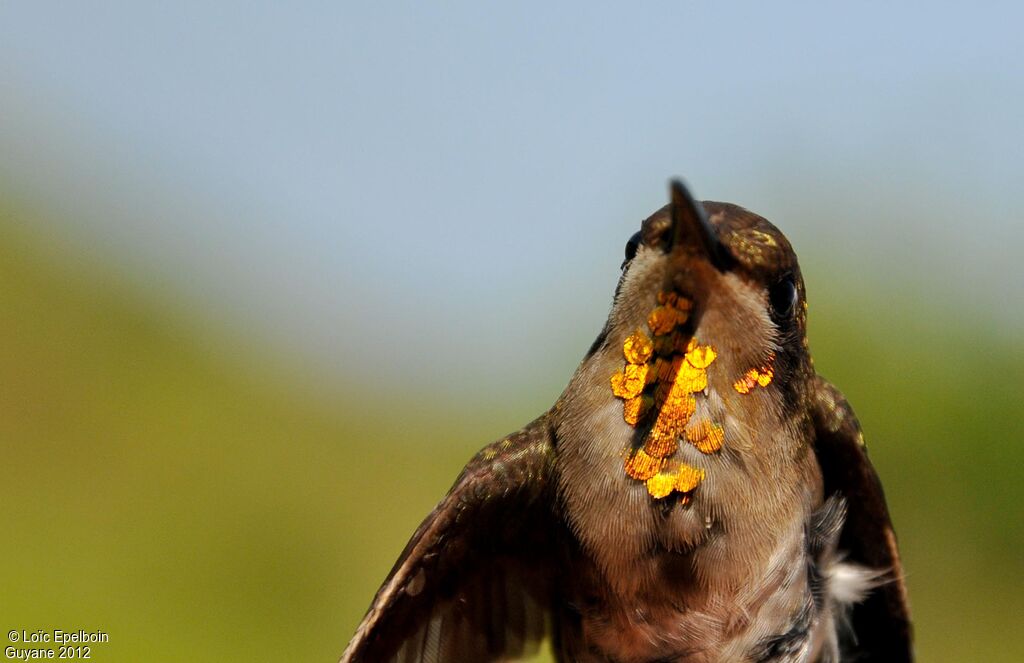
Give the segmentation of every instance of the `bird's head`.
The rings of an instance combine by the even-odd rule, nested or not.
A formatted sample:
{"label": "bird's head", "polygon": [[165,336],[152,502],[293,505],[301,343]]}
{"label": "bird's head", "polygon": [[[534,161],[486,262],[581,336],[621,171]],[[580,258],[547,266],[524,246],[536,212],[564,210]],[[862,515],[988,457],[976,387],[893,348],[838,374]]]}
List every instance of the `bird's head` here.
{"label": "bird's head", "polygon": [[[808,378],[813,375],[806,339],[805,291],[796,256],[786,237],[768,221],[736,205],[696,201],[678,180],[671,184],[671,203],[647,218],[626,245],[626,255],[609,320],[590,354],[612,369],[606,388],[621,402],[623,420],[635,429],[631,448],[625,451],[624,469],[631,478],[646,482],[651,497],[661,498],[677,492],[685,502],[704,478],[709,461],[725,448],[737,453],[756,445],[773,444],[764,434],[787,424],[799,408]],[[794,449],[775,449],[780,454],[794,453]]]}

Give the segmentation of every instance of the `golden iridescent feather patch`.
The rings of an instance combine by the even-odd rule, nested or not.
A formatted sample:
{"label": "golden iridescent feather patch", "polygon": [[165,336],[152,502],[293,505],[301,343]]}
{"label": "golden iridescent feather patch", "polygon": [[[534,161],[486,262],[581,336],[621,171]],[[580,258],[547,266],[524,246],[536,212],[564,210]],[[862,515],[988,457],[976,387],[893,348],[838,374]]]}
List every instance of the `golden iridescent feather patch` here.
{"label": "golden iridescent feather patch", "polygon": [[689,442],[694,445],[697,449],[706,454],[714,453],[722,447],[724,440],[724,433],[723,428],[719,424],[713,423],[710,420],[704,419],[691,424],[686,430],[686,436]]}
{"label": "golden iridescent feather patch", "polygon": [[651,336],[639,329],[624,340],[623,353],[626,362],[622,370],[614,374],[610,381],[613,394],[623,400],[623,418],[633,427],[642,426],[652,411],[657,413],[640,447],[628,449],[624,470],[629,477],[644,482],[650,495],[658,499],[680,492],[682,504],[688,502],[692,493],[705,478],[705,471],[672,458],[678,452],[680,440],[686,440],[705,455],[717,452],[725,442],[722,426],[703,419],[687,428],[696,409],[698,395],[703,394],[708,384],[707,369],[717,358],[717,352],[711,345],[703,345],[683,330],[692,308],[692,301],[674,292],[663,292],[658,295],[657,305],[648,316],[647,323]]}
{"label": "golden iridescent feather patch", "polygon": [[749,369],[740,379],[735,382],[733,386],[736,391],[741,394],[749,394],[755,387],[759,386],[763,388],[768,386],[774,378],[774,370],[773,365],[775,357],[774,354],[770,354],[767,362],[762,366]]}

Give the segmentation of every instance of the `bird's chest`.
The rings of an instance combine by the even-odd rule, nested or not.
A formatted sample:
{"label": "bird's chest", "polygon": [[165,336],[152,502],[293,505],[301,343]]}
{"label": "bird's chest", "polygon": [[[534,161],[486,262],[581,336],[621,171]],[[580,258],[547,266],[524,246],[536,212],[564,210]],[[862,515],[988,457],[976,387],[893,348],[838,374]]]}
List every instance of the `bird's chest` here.
{"label": "bird's chest", "polygon": [[792,556],[791,563],[777,563],[747,576],[747,583],[705,582],[701,555],[663,551],[636,562],[626,583],[611,583],[595,562],[584,555],[574,561],[571,573],[566,574],[565,603],[561,606],[560,635],[562,661],[618,661],[624,663],[666,661],[776,660],[755,655],[767,642],[794,631],[811,599],[799,553],[780,553],[779,560]]}
{"label": "bird's chest", "polygon": [[658,578],[657,582],[648,584],[643,588],[632,587],[625,593],[608,582],[605,575],[592,560],[584,557],[574,561],[573,572],[567,576],[566,599],[561,612],[561,661],[635,661],[672,660],[681,652],[688,649],[687,641],[705,639],[713,635],[711,628],[695,626],[687,617],[697,599],[687,587],[685,565],[679,565],[678,573],[666,575],[664,566],[672,560],[651,557],[643,564],[644,568],[634,567],[629,585],[639,577]]}
{"label": "bird's chest", "polygon": [[[606,399],[603,390],[581,390],[562,405],[557,471],[563,513],[577,544],[577,556],[566,565],[562,629],[563,659],[585,661],[695,661],[746,660],[761,640],[787,631],[808,598],[803,530],[807,507],[820,499],[820,488],[802,459],[772,457],[773,450],[787,449],[789,438],[758,422],[740,422],[712,395],[698,395],[667,459],[700,471],[697,487],[663,492],[632,464],[639,451],[649,447],[656,424],[638,428],[625,421],[623,404]],[[710,448],[702,422],[725,436],[726,446]]]}

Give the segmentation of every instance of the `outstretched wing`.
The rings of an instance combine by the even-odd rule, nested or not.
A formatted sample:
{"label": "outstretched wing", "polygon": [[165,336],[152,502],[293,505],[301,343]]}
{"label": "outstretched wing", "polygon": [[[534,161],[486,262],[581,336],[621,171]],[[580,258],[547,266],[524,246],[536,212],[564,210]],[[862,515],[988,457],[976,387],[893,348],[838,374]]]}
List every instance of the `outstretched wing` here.
{"label": "outstretched wing", "polygon": [[555,529],[552,432],[546,414],[518,432],[481,450],[468,464],[448,494],[418,528],[385,581],[341,658],[342,663],[493,661],[517,657],[535,648],[545,634],[548,620]]}
{"label": "outstretched wing", "polygon": [[894,532],[880,481],[868,457],[860,426],[847,400],[835,387],[819,377],[813,405],[817,456],[822,469],[825,495],[839,493],[846,498],[847,513],[838,548],[846,553],[846,560],[871,568],[885,570],[890,581],[877,588],[862,602],[854,606],[851,617],[854,641],[846,648],[856,661],[909,661],[913,659],[911,626],[903,573]]}

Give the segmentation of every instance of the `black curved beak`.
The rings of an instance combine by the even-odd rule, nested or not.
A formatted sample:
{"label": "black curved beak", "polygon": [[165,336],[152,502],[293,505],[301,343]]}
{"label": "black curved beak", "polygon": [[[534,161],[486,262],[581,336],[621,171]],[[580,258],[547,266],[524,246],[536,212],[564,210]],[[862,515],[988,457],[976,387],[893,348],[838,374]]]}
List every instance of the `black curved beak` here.
{"label": "black curved beak", "polygon": [[702,205],[696,201],[681,180],[673,179],[670,184],[671,202],[670,206],[672,223],[670,251],[676,247],[685,246],[697,252],[703,253],[718,270],[724,272],[729,268],[731,262],[729,254],[719,240],[717,233],[711,224]]}

